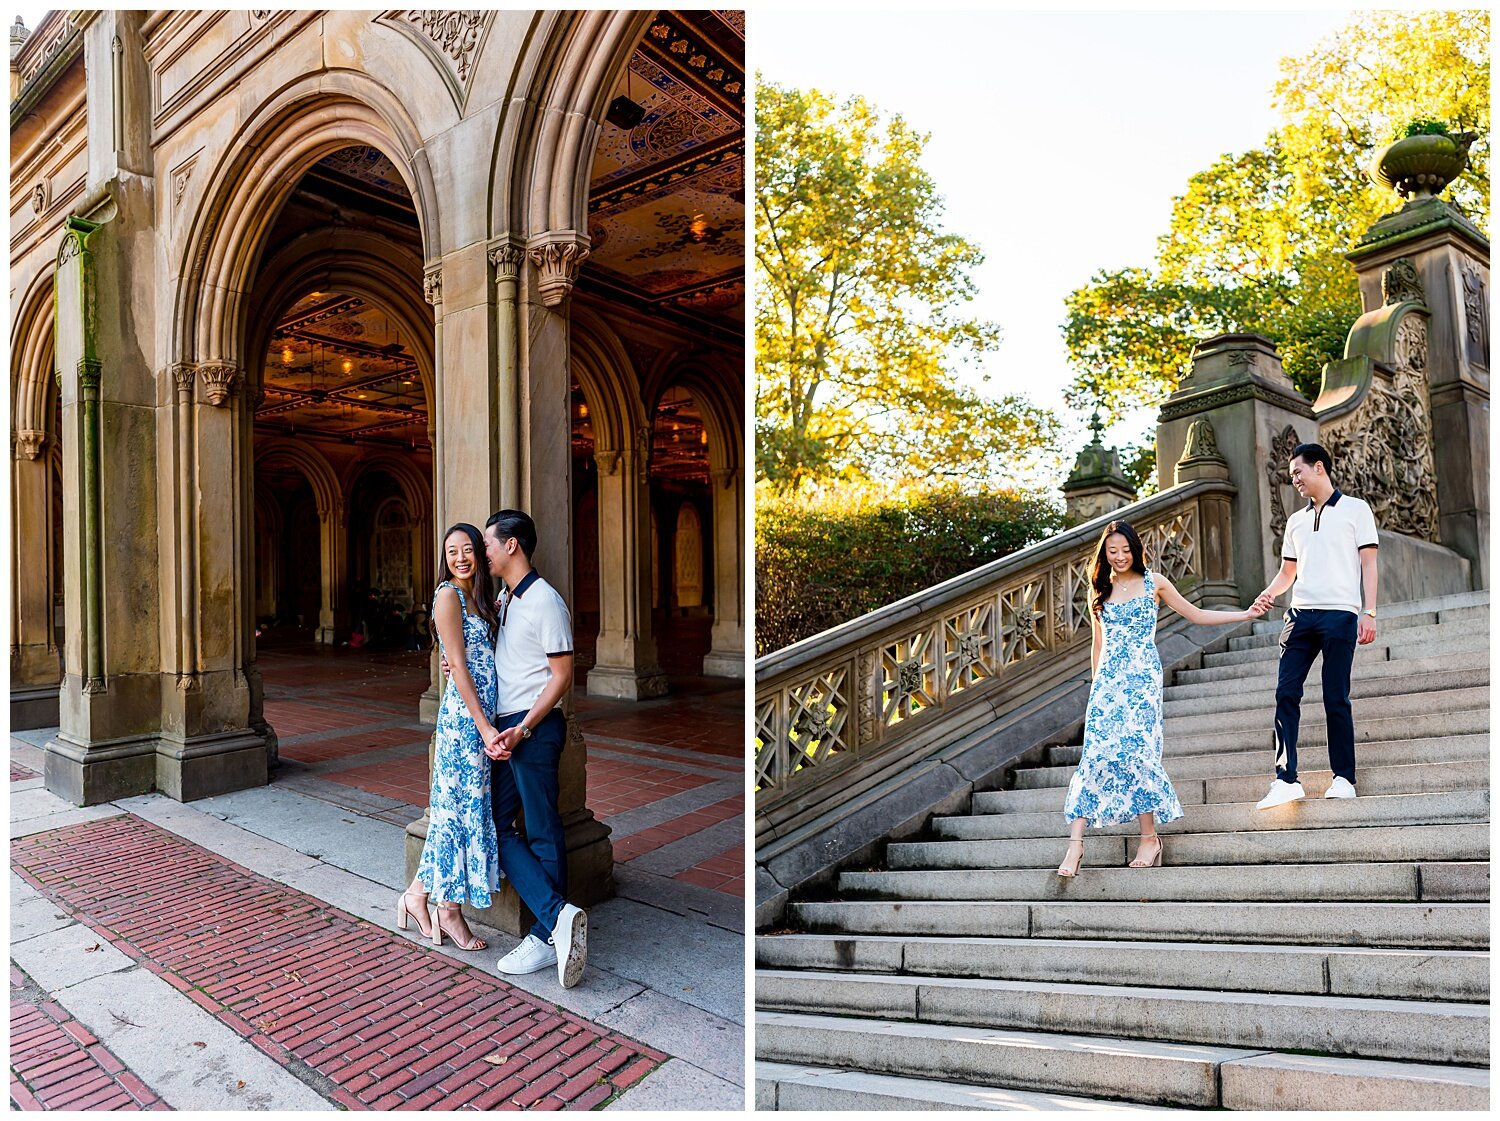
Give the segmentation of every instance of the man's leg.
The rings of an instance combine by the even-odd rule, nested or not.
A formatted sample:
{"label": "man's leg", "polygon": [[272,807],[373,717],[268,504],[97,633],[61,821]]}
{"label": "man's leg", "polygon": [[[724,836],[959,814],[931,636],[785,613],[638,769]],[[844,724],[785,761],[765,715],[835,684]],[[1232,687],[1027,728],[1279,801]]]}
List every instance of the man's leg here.
{"label": "man's leg", "polygon": [[1355,757],[1354,728],[1350,698],[1350,677],[1358,638],[1358,616],[1345,612],[1328,612],[1324,624],[1322,676],[1323,697],[1329,740],[1329,760],[1334,776],[1346,779],[1352,786],[1355,782]]}
{"label": "man's leg", "polygon": [[1300,706],[1306,677],[1319,650],[1318,634],[1306,612],[1289,610],[1282,634],[1277,688],[1274,739],[1276,751],[1276,778],[1288,783],[1297,782],[1297,744],[1300,722]]}
{"label": "man's leg", "polygon": [[[559,711],[542,720],[530,739],[519,742],[509,761],[492,766],[492,798],[496,821],[501,867],[537,920],[530,932],[545,943],[550,937],[566,899],[566,845],[557,803],[559,790],[558,766],[566,734],[566,722]],[[503,730],[520,722],[525,713],[499,719],[497,726]],[[524,836],[514,823],[518,811],[524,811],[526,828]]]}

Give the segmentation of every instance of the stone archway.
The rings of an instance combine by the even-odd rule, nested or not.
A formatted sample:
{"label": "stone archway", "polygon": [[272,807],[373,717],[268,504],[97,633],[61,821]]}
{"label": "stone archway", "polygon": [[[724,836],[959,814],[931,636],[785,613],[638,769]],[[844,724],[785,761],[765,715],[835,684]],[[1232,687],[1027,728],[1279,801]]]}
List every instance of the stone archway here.
{"label": "stone archway", "polygon": [[57,508],[61,500],[59,401],[53,375],[54,365],[52,276],[40,276],[22,297],[11,343],[12,429],[11,515],[12,547],[11,674],[11,727],[18,729],[55,726],[59,721],[58,686],[61,678],[59,634],[55,614],[60,601],[61,523]]}

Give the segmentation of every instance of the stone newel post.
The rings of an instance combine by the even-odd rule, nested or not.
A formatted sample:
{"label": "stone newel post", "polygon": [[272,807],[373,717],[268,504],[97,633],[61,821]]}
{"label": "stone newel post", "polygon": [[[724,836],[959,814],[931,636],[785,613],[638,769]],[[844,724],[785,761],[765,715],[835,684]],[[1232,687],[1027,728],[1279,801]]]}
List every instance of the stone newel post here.
{"label": "stone newel post", "polygon": [[[1223,462],[1238,488],[1229,518],[1234,532],[1232,570],[1237,576],[1242,606],[1248,604],[1280,566],[1280,542],[1287,518],[1299,500],[1289,482],[1287,462],[1295,445],[1317,439],[1318,427],[1311,407],[1285,374],[1273,344],[1260,335],[1227,334],[1208,339],[1194,348],[1191,370],[1161,408],[1157,432],[1158,484],[1164,489],[1178,481],[1179,460],[1188,473],[1209,468],[1213,458]],[[1209,421],[1215,456],[1188,448],[1190,428],[1200,419]]]}
{"label": "stone newel post", "polygon": [[1068,516],[1073,522],[1082,523],[1135,502],[1137,492],[1122,473],[1117,449],[1104,447],[1102,443],[1103,426],[1096,410],[1091,421],[1093,440],[1079,454],[1069,477],[1062,487]]}

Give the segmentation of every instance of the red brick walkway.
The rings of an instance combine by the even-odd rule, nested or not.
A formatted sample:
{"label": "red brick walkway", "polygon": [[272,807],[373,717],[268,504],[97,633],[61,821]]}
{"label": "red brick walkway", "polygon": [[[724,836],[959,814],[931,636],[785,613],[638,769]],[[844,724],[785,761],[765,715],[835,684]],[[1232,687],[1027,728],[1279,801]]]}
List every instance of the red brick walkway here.
{"label": "red brick walkway", "polygon": [[12,760],[10,766],[10,781],[15,782],[40,777],[37,773],[24,766]]}
{"label": "red brick walkway", "polygon": [[[18,839],[12,843],[13,868],[29,883],[145,968],[160,977],[295,1074],[307,1067],[337,1084],[334,1101],[351,1109],[590,1109],[636,1082],[668,1056],[538,1000],[486,974],[252,872],[131,815],[126,815]],[[12,1062],[19,1070],[32,1062],[31,1044],[12,1039]]]}
{"label": "red brick walkway", "polygon": [[25,978],[14,965],[11,970],[12,995],[10,1029],[11,1080],[10,1099],[19,1110],[133,1110],[169,1108],[82,1025],[52,1000],[35,1003],[17,997]]}

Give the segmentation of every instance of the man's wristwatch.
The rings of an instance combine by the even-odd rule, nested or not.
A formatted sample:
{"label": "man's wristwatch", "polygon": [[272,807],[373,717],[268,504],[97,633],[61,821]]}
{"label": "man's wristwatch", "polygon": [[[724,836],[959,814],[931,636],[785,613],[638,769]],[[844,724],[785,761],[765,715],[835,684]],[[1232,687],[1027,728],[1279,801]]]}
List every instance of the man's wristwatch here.
{"label": "man's wristwatch", "polygon": [[523,740],[529,740],[533,734],[531,729],[523,722],[518,726]]}
{"label": "man's wristwatch", "polygon": [[1368,609],[1363,613],[1372,618],[1372,619],[1376,617],[1376,613],[1375,609]]}

